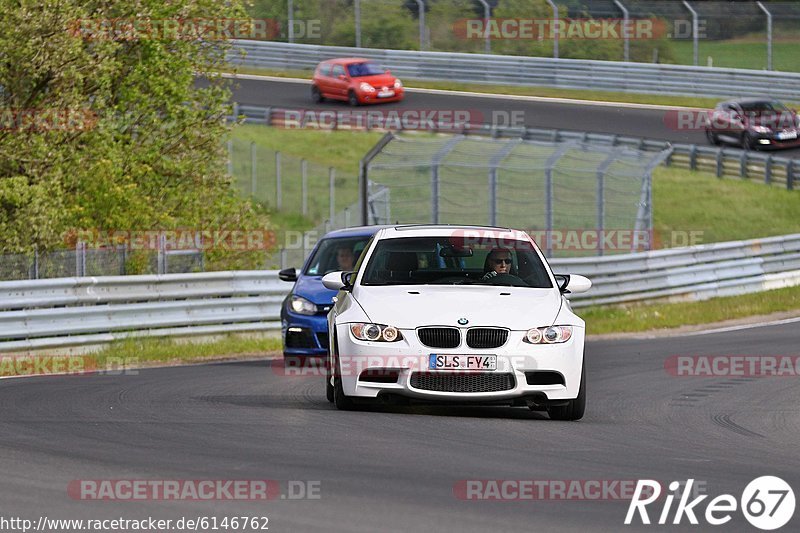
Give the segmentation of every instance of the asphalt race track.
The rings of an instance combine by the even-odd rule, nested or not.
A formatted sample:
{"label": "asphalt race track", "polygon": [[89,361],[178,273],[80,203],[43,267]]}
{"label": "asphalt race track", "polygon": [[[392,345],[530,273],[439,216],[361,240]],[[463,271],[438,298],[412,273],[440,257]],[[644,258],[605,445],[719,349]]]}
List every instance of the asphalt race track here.
{"label": "asphalt race track", "polygon": [[[490,122],[494,112],[500,111],[508,118],[512,112],[521,112],[526,126],[538,128],[596,132],[663,140],[678,143],[709,145],[703,131],[693,131],[679,130],[674,127],[677,119],[674,110],[623,107],[615,105],[592,105],[505,98],[493,96],[465,96],[423,93],[409,89],[406,99],[402,102],[366,107],[362,109],[399,110],[466,110],[486,118],[485,122]],[[314,104],[310,97],[310,87],[307,82],[237,79],[234,84],[233,100],[241,104],[280,107],[292,109],[331,110],[346,111],[350,109],[345,102],[329,102]],[[800,158],[800,148],[773,151],[776,157],[789,157]]]}
{"label": "asphalt race track", "polygon": [[[798,377],[729,378],[675,377],[664,370],[665,359],[672,355],[798,355],[797,322],[728,332],[644,340],[588,341],[588,415],[580,422],[551,422],[545,414],[523,408],[410,406],[375,408],[365,412],[339,412],[325,400],[323,381],[319,376],[285,377],[280,360],[142,370],[133,375],[95,375],[0,380],[0,498],[4,516],[64,518],[177,518],[204,516],[269,516],[269,531],[620,531],[628,507],[625,501],[466,501],[453,496],[456,483],[467,479],[618,480],[700,480],[711,497],[728,492],[738,499],[747,482],[762,475],[778,475],[795,488],[800,487]],[[68,497],[68,483],[80,479],[280,479],[284,493],[288,480],[319,480],[320,499],[263,501],[82,501]],[[680,530],[754,531],[738,510],[729,524],[719,528],[683,524]],[[638,522],[627,530],[655,530]],[[783,529],[797,531],[798,516]],[[662,506],[650,511],[655,522]]]}

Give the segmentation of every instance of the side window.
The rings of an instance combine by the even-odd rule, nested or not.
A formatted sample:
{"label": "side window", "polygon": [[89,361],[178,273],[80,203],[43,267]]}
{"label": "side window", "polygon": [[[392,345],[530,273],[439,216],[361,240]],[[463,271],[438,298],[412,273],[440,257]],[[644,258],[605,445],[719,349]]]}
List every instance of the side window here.
{"label": "side window", "polygon": [[322,65],[321,66],[319,71],[320,75],[328,77],[332,76],[331,75],[331,65],[332,64],[326,63]]}
{"label": "side window", "polygon": [[332,73],[333,77],[337,77],[337,79],[340,75],[344,75],[344,69],[342,65],[336,65],[333,67],[333,71]]}

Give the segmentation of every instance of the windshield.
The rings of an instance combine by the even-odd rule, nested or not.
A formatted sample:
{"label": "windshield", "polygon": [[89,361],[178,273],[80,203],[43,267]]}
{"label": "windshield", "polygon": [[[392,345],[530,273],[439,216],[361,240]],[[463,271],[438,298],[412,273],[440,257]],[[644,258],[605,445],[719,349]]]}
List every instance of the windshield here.
{"label": "windshield", "polygon": [[362,237],[336,238],[330,238],[321,240],[307,265],[304,275],[320,276],[335,271],[352,271],[370,236],[360,236]]}
{"label": "windshield", "polygon": [[470,285],[493,285],[540,288],[553,288],[548,272],[531,243],[520,240],[505,240],[500,247],[488,245],[455,245],[449,237],[407,237],[409,238],[388,239],[378,242],[367,264],[361,285],[412,285],[435,284]]}
{"label": "windshield", "polygon": [[766,113],[784,112],[789,111],[787,107],[781,103],[776,101],[762,101],[758,102],[741,103],[741,106],[744,113],[753,113],[757,114]]}
{"label": "windshield", "polygon": [[347,68],[350,75],[352,78],[384,74],[385,70],[382,67],[375,63],[369,62],[364,62],[362,63],[356,63],[348,65]]}

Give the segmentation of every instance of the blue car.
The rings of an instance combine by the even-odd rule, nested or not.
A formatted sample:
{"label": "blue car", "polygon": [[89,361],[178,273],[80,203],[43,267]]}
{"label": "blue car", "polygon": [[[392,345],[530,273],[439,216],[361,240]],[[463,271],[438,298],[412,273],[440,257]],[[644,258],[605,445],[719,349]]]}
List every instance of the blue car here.
{"label": "blue car", "polygon": [[316,245],[306,260],[300,273],[294,267],[279,271],[279,279],[295,283],[291,291],[282,304],[281,313],[283,349],[284,357],[311,356],[325,356],[328,352],[328,338],[327,315],[332,306],[332,299],[337,292],[326,288],[321,283],[322,276],[329,272],[341,270],[346,271],[354,270],[354,266],[369,240],[382,226],[364,226],[333,231],[325,235]]}

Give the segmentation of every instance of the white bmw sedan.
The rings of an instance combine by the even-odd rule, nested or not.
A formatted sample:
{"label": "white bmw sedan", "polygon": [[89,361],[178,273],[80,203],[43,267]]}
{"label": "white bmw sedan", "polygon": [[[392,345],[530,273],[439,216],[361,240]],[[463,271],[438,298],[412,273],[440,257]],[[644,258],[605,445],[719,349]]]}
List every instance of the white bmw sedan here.
{"label": "white bmw sedan", "polygon": [[555,276],[536,244],[526,233],[510,229],[462,226],[416,225],[390,227],[379,230],[367,245],[352,272],[332,272],[323,277],[324,286],[339,291],[328,317],[330,350],[326,386],[328,398],[340,409],[354,409],[360,402],[374,399],[517,405],[547,411],[552,419],[577,420],[583,416],[586,402],[586,380],[584,366],[585,322],[572,312],[565,294],[588,291],[592,283],[583,276]]}

